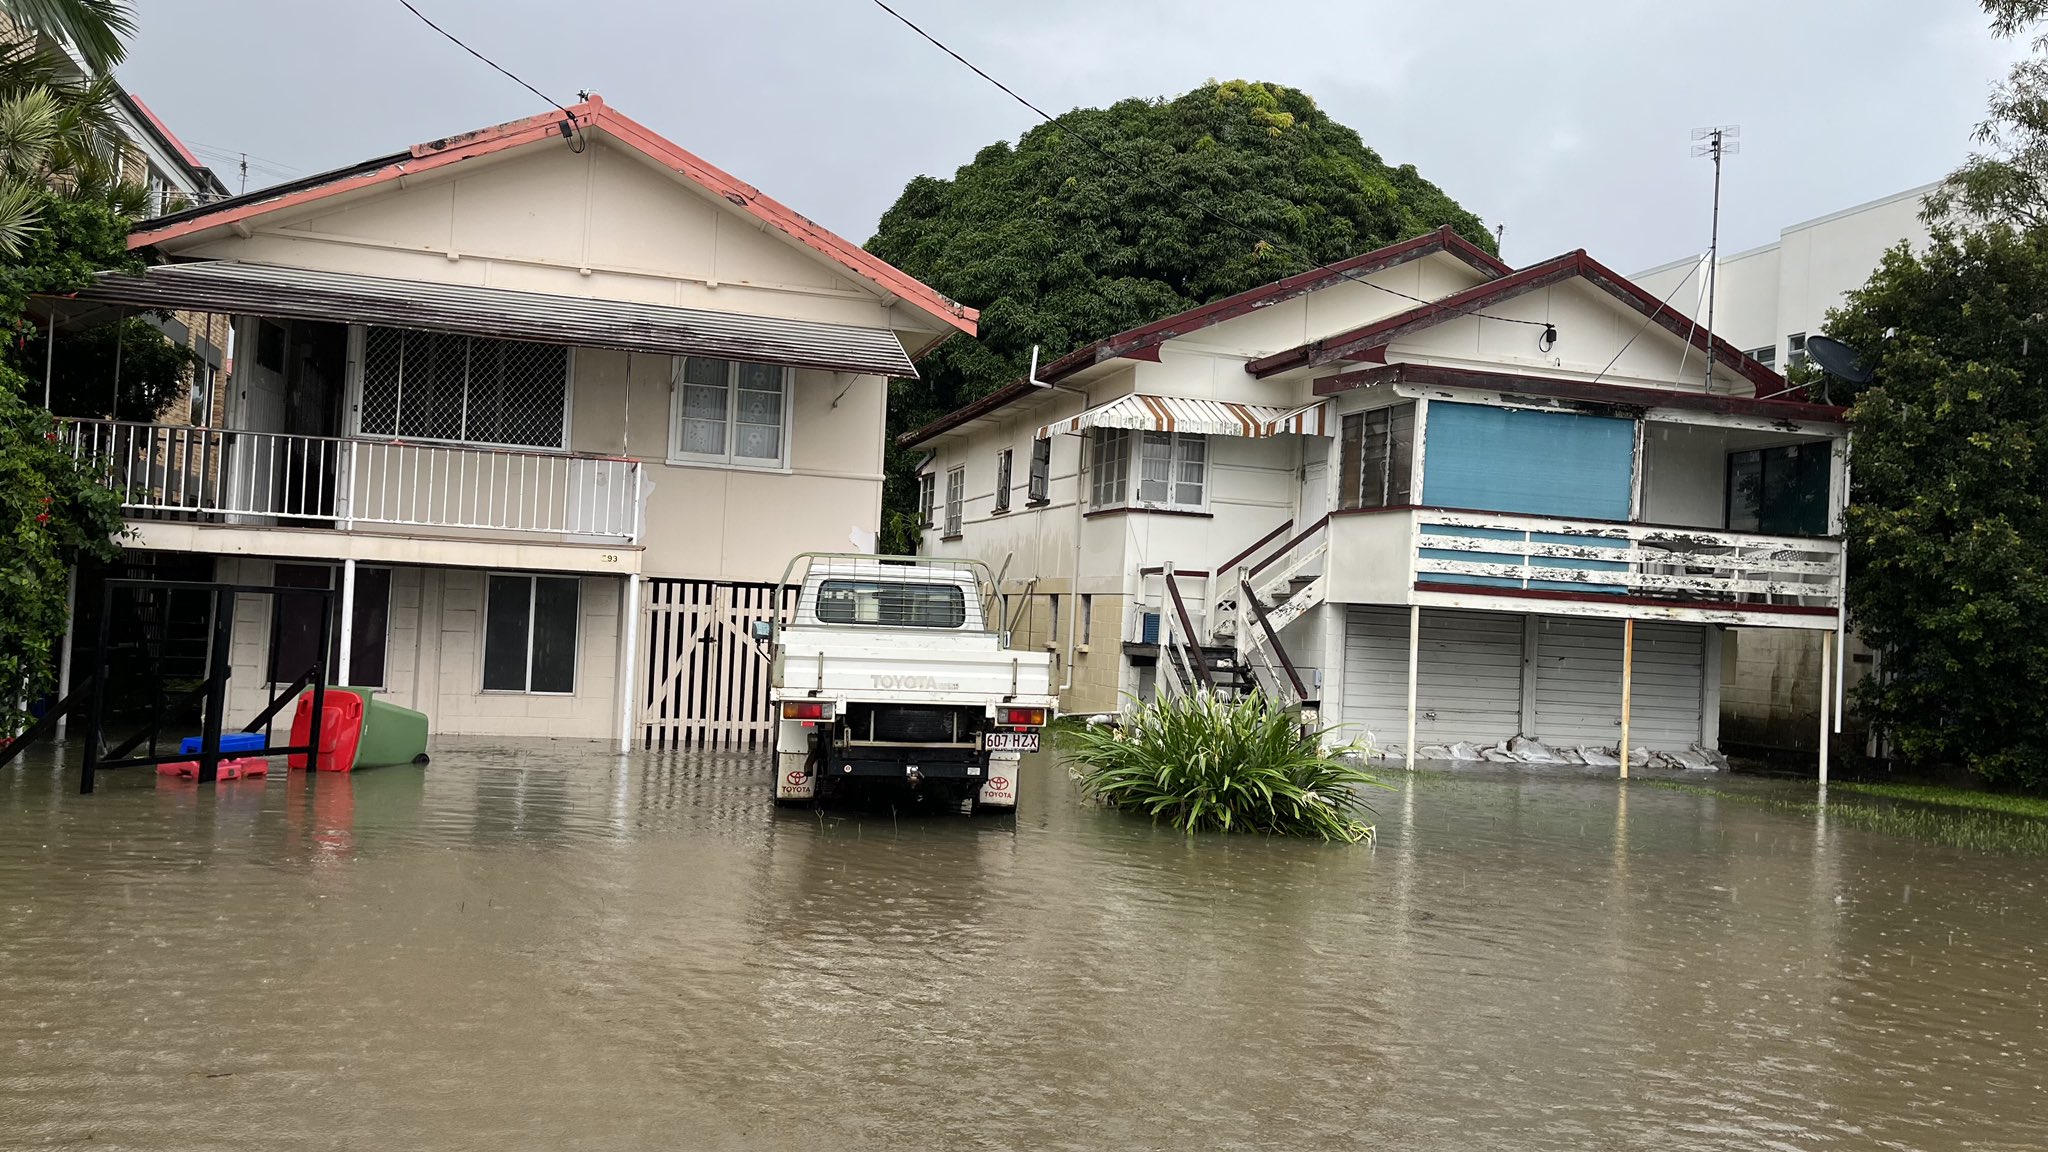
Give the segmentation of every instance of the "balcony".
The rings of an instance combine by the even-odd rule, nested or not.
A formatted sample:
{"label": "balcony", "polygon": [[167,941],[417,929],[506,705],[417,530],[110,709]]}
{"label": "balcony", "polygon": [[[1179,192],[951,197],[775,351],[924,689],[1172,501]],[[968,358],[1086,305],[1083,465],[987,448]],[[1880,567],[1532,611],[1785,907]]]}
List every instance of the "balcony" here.
{"label": "balcony", "polygon": [[102,420],[64,421],[62,434],[76,457],[103,460],[106,479],[130,520],[388,533],[533,543],[636,544],[641,537],[641,461],[618,457],[389,440],[348,439]]}
{"label": "balcony", "polygon": [[1590,521],[1430,508],[1393,508],[1333,517],[1331,599],[1342,602],[1406,604],[1802,628],[1833,627],[1841,611],[1845,552],[1838,538],[1774,536],[1673,526]]}

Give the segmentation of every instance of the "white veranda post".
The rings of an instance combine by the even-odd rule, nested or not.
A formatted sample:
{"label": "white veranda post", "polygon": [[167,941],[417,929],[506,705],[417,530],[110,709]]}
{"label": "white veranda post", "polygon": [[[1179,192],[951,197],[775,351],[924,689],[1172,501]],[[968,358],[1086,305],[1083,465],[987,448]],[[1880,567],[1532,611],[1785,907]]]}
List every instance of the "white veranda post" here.
{"label": "white veranda post", "polygon": [[1412,771],[1416,764],[1417,712],[1417,689],[1419,665],[1419,627],[1420,605],[1411,605],[1409,625],[1408,675],[1407,684],[1406,742],[1405,749],[1407,768]]}
{"label": "white veranda post", "polygon": [[1835,639],[1835,631],[1824,631],[1820,673],[1820,725],[1818,777],[1820,786],[1824,789],[1828,782],[1831,726],[1831,712],[1834,702],[1833,691],[1830,678],[1834,671],[1833,650]]}
{"label": "white veranda post", "polygon": [[337,665],[331,682],[343,686],[351,685],[351,656],[353,632],[353,614],[356,586],[356,559],[345,559],[343,564]]}
{"label": "white veranda post", "polygon": [[620,672],[617,680],[619,701],[618,749],[622,753],[631,752],[633,740],[633,720],[636,702],[638,629],[641,615],[641,576],[636,573],[628,576],[622,591],[622,636],[620,656]]}

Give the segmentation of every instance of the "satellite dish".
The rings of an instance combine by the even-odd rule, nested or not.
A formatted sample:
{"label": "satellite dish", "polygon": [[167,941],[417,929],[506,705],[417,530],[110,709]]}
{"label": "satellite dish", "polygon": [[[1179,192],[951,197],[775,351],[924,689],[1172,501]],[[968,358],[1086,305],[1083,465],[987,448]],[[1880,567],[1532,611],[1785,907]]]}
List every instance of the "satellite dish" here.
{"label": "satellite dish", "polygon": [[1874,378],[1872,371],[1863,365],[1855,350],[1843,342],[1824,336],[1811,336],[1806,340],[1805,351],[1826,373],[1856,384],[1867,384]]}

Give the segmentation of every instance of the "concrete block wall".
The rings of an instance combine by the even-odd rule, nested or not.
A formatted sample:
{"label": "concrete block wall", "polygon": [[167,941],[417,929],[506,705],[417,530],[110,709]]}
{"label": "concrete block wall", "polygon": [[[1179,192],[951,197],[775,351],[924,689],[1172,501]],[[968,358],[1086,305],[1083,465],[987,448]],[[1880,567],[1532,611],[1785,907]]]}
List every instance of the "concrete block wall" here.
{"label": "concrete block wall", "polygon": [[[1722,632],[1721,739],[1723,745],[1807,751],[1817,750],[1820,726],[1822,634],[1817,631],[1763,628],[1729,628]],[[1845,669],[1851,692],[1871,667],[1867,650],[1851,636]],[[1845,730],[1863,731],[1852,710],[1846,719]],[[1860,736],[1847,745],[1860,745]]]}

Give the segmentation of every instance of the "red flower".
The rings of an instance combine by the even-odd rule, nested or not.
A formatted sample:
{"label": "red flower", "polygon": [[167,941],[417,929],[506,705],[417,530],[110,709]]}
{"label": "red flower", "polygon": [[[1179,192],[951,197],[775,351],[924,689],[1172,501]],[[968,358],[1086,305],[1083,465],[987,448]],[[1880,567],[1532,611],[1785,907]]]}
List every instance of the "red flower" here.
{"label": "red flower", "polygon": [[45,512],[46,513],[39,513],[36,518],[37,523],[47,523],[51,518],[49,513]]}

